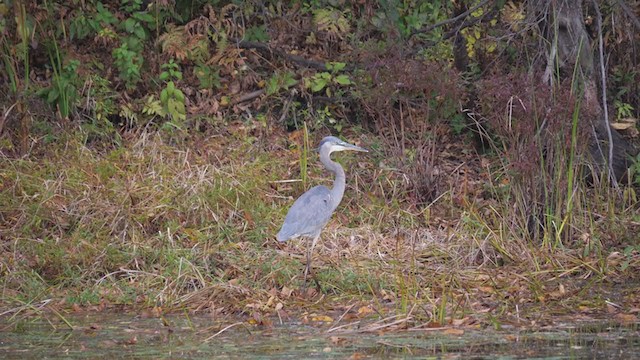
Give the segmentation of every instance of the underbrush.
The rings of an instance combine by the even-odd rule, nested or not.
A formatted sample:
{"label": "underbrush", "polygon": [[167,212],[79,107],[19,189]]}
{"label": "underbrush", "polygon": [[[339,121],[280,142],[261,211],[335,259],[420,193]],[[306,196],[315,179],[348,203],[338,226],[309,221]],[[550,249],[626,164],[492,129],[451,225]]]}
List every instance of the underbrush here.
{"label": "underbrush", "polygon": [[[186,292],[202,289],[210,283],[226,282],[243,275],[247,270],[241,263],[251,264],[260,259],[247,260],[247,250],[255,251],[269,235],[278,211],[274,211],[274,203],[270,198],[269,181],[277,179],[278,173],[266,168],[268,154],[258,153],[252,163],[241,163],[247,159],[210,159],[206,149],[197,149],[202,156],[187,148],[180,149],[166,145],[158,136],[145,135],[133,144],[101,153],[87,148],[71,135],[42,159],[3,159],[2,189],[3,273],[6,298],[21,303],[30,303],[41,300],[60,289],[72,299],[98,299],[112,303],[175,304],[177,299]],[[237,157],[238,152],[251,151],[250,146],[234,148],[232,156]]]}
{"label": "underbrush", "polygon": [[[263,150],[263,142],[240,141],[241,136],[213,137],[181,145],[171,145],[158,134],[146,134],[117,148],[98,150],[86,147],[77,135],[64,135],[41,158],[0,158],[2,251],[0,260],[3,314],[37,313],[42,308],[75,306],[153,308],[168,312],[183,309],[231,314],[262,313],[336,307],[343,303],[364,302],[383,312],[397,313],[421,322],[445,323],[457,318],[472,323],[489,310],[507,318],[527,305],[571,298],[585,282],[598,283],[635,276],[640,262],[637,245],[628,228],[638,225],[634,210],[637,205],[622,204],[608,188],[577,186],[573,196],[571,238],[559,237],[560,243],[525,236],[522,202],[513,201],[514,184],[503,181],[507,168],[496,156],[485,156],[482,163],[488,164],[477,180],[452,176],[436,200],[423,207],[402,197],[411,193],[405,174],[378,166],[385,156],[383,150],[364,157],[346,153],[335,157],[348,168],[348,187],[343,202],[325,231],[314,255],[314,268],[326,298],[302,284],[303,259],[307,243],[301,240],[278,244],[273,237],[293,199],[303,191],[299,178],[301,150],[281,136],[274,136],[270,150]],[[325,182],[327,175],[314,157],[309,159],[310,186]],[[362,133],[360,143],[365,147],[380,140]],[[446,159],[438,159],[443,168],[462,168],[446,165]]]}

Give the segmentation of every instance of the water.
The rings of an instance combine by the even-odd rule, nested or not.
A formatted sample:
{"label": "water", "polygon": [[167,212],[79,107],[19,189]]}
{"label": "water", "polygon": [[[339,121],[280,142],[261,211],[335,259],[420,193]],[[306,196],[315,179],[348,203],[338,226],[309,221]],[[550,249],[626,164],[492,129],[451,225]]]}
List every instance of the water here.
{"label": "water", "polygon": [[128,314],[98,314],[66,317],[74,327],[72,331],[58,318],[24,320],[9,323],[7,319],[0,319],[0,357],[5,359],[104,358],[136,358],[269,359],[339,358],[363,359],[376,358],[435,358],[566,359],[601,358],[614,359],[640,359],[640,327],[636,325],[622,326],[605,322],[564,324],[535,330],[513,328],[499,331],[491,329],[437,329],[380,333],[363,333],[355,331],[327,332],[331,325],[310,326],[298,323],[268,326],[255,326],[243,321],[219,323],[205,317],[170,316],[163,318],[143,318]]}

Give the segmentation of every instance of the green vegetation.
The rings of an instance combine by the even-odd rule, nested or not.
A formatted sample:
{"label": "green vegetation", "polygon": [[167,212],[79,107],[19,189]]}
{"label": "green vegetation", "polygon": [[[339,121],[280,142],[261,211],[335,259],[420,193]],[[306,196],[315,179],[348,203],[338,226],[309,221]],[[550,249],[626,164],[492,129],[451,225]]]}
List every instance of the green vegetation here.
{"label": "green vegetation", "polygon": [[163,107],[164,113],[168,115],[171,119],[178,120],[186,120],[185,99],[184,93],[179,89],[176,88],[174,80],[182,80],[182,75],[177,64],[172,59],[169,63],[161,65],[164,70],[160,75],[160,80],[166,82],[166,87],[160,92],[160,101]]}
{"label": "green vegetation", "polygon": [[[591,125],[599,106],[573,78],[540,84],[530,74],[543,71],[535,63],[548,49],[534,50],[542,36],[537,26],[527,27],[524,2],[431,1],[337,2],[215,1],[153,2],[138,0],[106,1],[96,0],[34,4],[16,0],[0,4],[1,108],[0,133],[0,314],[14,317],[64,309],[151,308],[158,313],[183,310],[230,314],[271,315],[365,303],[368,315],[398,314],[432,326],[481,324],[499,327],[501,322],[528,319],[544,304],[570,313],[579,307],[605,312],[607,296],[590,294],[618,281],[637,281],[640,267],[639,214],[640,155],[632,156],[626,183],[613,184],[605,169],[590,162]],[[273,238],[292,200],[314,184],[331,184],[313,149],[323,136],[333,133],[371,150],[365,157],[342,153],[334,158],[346,168],[348,186],[344,200],[324,232],[314,257],[315,271],[323,289],[305,288],[301,281],[306,241],[279,243]],[[638,71],[614,48],[609,81],[613,117],[635,130],[639,112]],[[617,44],[631,41],[614,31],[606,31],[607,43]],[[621,300],[625,312],[640,302],[633,294]]]}
{"label": "green vegetation", "polygon": [[328,71],[317,73],[308,79],[306,86],[314,92],[319,92],[325,90],[327,96],[331,96],[332,93],[330,85],[334,84],[338,86],[342,86],[351,85],[352,83],[348,75],[338,73],[345,68],[346,64],[335,62],[333,63],[327,63],[325,66]]}

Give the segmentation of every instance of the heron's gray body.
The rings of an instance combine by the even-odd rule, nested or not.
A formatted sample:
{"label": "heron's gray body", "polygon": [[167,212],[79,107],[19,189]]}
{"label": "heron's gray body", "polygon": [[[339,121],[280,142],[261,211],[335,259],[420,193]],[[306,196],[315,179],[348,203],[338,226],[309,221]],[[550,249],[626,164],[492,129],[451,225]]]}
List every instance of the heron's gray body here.
{"label": "heron's gray body", "polygon": [[[335,208],[332,202],[331,192],[326,186],[320,185],[312,188],[306,192],[294,202],[287,215],[281,229],[277,235],[277,240],[283,242],[289,239],[294,239],[300,237],[307,237],[314,238],[318,236],[323,228],[328,222]],[[315,224],[316,226],[309,227],[308,224]]]}
{"label": "heron's gray body", "polygon": [[347,143],[331,135],[322,140],[319,147],[320,160],[327,169],[336,175],[331,189],[321,185],[313,187],[296,200],[289,210],[281,229],[276,236],[277,240],[281,242],[300,237],[312,238],[312,243],[307,252],[307,267],[305,271],[305,279],[310,267],[310,256],[323,228],[328,222],[343,197],[346,185],[346,178],[344,170],[339,164],[331,160],[329,155],[333,152],[347,150],[368,152],[363,148]]}

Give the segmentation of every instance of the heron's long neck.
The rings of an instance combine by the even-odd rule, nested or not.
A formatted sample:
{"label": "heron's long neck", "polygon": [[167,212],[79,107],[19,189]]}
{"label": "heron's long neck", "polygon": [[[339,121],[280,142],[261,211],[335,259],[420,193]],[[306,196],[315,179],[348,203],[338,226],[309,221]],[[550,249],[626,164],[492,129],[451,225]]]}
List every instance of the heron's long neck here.
{"label": "heron's long neck", "polygon": [[320,158],[321,161],[329,171],[333,172],[336,176],[331,191],[331,196],[332,208],[336,208],[340,202],[343,196],[345,189],[346,178],[345,173],[342,167],[338,163],[331,160],[329,154],[321,151]]}

